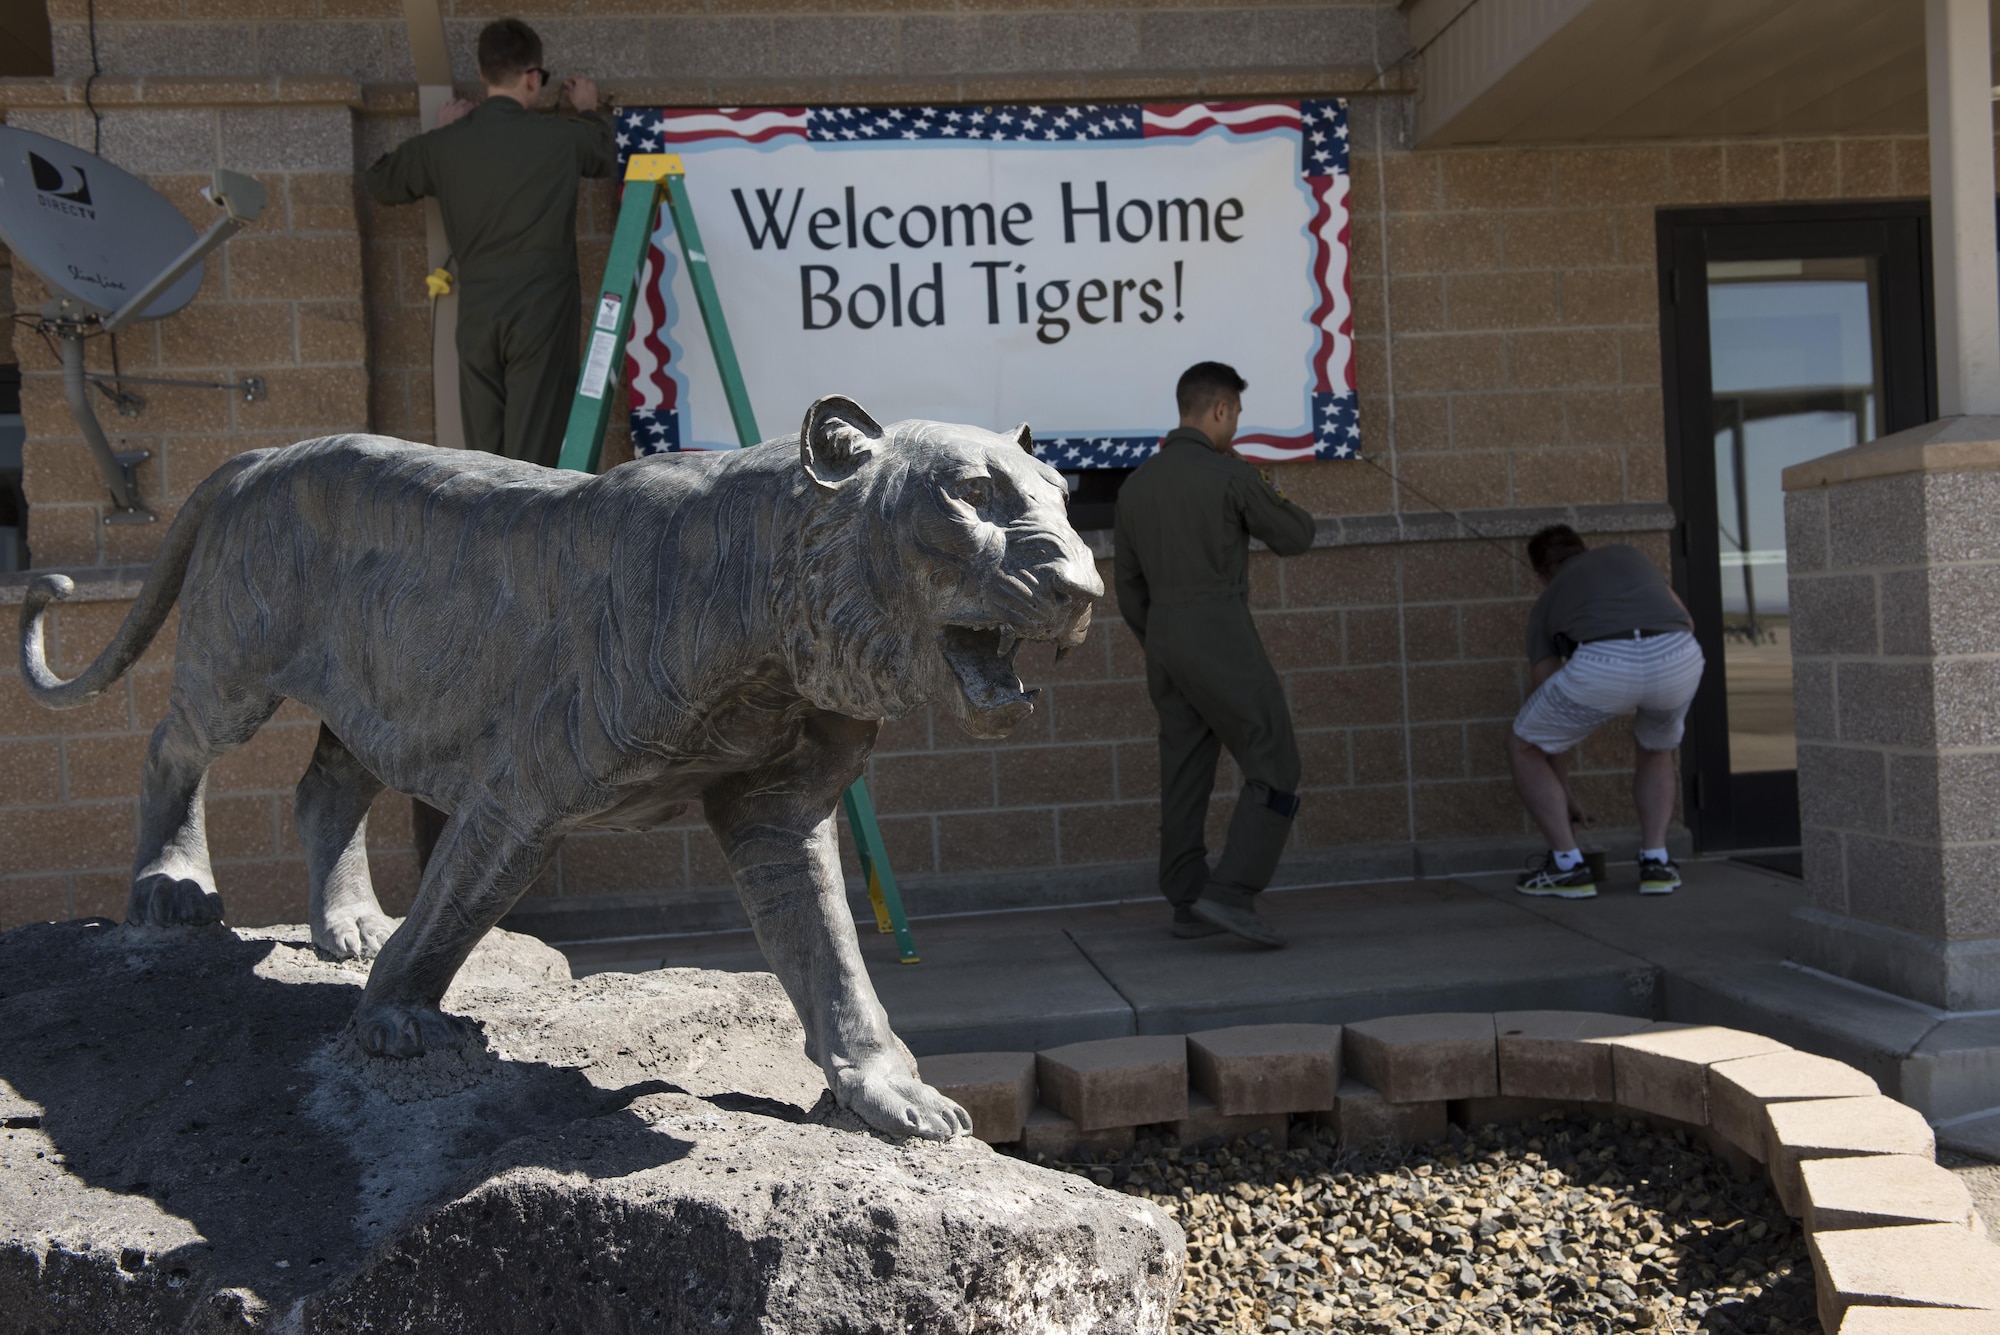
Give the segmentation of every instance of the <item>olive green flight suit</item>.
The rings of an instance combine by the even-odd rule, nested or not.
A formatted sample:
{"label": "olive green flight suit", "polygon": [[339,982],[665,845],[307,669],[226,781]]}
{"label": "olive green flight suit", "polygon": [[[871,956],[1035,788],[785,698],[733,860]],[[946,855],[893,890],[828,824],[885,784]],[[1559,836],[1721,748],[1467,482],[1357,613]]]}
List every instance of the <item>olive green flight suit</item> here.
{"label": "olive green flight suit", "polygon": [[382,205],[437,197],[458,273],[457,341],[464,436],[469,446],[549,466],[557,464],[579,372],[580,294],[575,219],[579,177],[606,177],[616,170],[616,150],[611,122],[594,111],[572,118],[534,113],[510,97],[493,95],[458,122],[414,137],[370,165],[363,180],[370,195]]}
{"label": "olive green flight suit", "polygon": [[[1204,433],[1182,426],[1167,435],[1159,452],[1126,480],[1118,497],[1115,532],[1115,584],[1120,612],[1144,645],[1149,691],[1160,719],[1161,799],[1161,889],[1177,910],[1201,897],[1245,908],[1273,875],[1297,808],[1300,761],[1284,691],[1257,634],[1247,602],[1248,538],[1256,536],[1282,557],[1304,552],[1311,546],[1316,526],[1310,513],[1279,496],[1250,463],[1212,449]],[[1211,873],[1203,834],[1221,746],[1226,746],[1245,776],[1222,856]]]}

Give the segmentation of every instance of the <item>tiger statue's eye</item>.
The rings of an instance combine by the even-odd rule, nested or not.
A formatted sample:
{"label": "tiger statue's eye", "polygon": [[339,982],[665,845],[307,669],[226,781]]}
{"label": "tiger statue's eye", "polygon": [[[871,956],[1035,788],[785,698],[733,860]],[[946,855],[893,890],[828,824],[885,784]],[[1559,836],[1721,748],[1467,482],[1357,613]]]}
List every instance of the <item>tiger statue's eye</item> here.
{"label": "tiger statue's eye", "polygon": [[965,503],[977,507],[986,505],[991,497],[991,487],[988,479],[981,477],[963,479],[958,488],[959,496]]}

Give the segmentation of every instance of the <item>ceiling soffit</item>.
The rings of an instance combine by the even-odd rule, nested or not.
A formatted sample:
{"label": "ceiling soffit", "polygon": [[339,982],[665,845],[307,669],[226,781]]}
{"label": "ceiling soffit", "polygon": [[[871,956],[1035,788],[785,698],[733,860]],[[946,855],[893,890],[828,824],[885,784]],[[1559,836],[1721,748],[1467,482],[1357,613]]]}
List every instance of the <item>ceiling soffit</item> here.
{"label": "ceiling soffit", "polygon": [[1922,133],[1925,125],[1924,5],[1921,0],[1403,0],[1418,58],[1417,139],[1421,146],[1872,133]]}

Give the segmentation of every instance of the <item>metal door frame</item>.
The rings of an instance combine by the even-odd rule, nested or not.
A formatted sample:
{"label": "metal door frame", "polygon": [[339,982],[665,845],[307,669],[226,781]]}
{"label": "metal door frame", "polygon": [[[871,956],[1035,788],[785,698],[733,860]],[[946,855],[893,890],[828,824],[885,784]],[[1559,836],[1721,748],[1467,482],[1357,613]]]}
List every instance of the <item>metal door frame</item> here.
{"label": "metal door frame", "polygon": [[1684,814],[1699,851],[1795,846],[1799,841],[1796,773],[1730,775],[1729,758],[1713,432],[1706,265],[1710,260],[1876,257],[1880,273],[1883,373],[1882,435],[1936,419],[1937,406],[1929,200],[1660,210],[1656,219],[1663,391],[1669,494],[1676,518],[1672,557],[1674,582],[1694,616],[1697,638],[1710,665],[1689,714],[1681,761]]}

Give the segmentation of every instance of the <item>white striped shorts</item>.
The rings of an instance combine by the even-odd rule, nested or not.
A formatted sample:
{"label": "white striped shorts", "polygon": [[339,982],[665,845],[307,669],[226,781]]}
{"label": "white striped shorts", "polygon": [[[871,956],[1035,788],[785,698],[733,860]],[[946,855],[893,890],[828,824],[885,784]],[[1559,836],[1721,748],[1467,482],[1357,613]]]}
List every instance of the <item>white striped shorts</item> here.
{"label": "white striped shorts", "polygon": [[1512,728],[1519,737],[1551,755],[1566,753],[1611,719],[1636,710],[1633,734],[1638,746],[1653,751],[1668,751],[1680,745],[1687,711],[1699,685],[1706,661],[1692,633],[1681,632],[1639,639],[1606,640],[1580,646],[1569,662],[1533,693],[1518,714]]}

